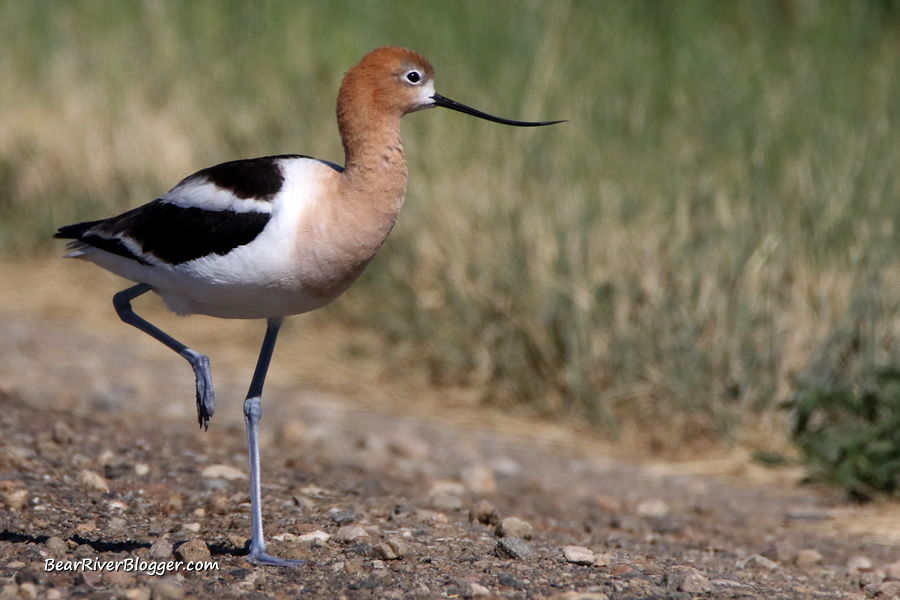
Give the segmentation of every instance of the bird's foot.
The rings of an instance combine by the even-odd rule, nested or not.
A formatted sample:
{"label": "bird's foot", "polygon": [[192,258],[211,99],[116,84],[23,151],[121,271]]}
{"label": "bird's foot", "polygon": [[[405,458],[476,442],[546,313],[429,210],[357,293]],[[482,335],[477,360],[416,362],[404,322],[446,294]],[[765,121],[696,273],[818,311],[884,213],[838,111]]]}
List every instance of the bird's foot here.
{"label": "bird's foot", "polygon": [[297,567],[305,565],[306,561],[301,559],[285,559],[273,556],[267,553],[264,547],[256,547],[251,543],[250,551],[247,560],[255,565],[266,566]]}
{"label": "bird's foot", "polygon": [[210,363],[208,357],[202,354],[194,353],[190,360],[195,373],[196,379],[196,398],[198,421],[201,427],[208,429],[209,422],[215,411],[215,397],[212,379],[210,369]]}

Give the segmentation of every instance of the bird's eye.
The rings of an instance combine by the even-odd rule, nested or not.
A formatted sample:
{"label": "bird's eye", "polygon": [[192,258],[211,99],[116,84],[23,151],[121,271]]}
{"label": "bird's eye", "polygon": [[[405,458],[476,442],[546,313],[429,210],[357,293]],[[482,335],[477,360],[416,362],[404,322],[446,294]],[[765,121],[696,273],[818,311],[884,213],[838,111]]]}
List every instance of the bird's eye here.
{"label": "bird's eye", "polygon": [[407,81],[413,84],[419,83],[421,79],[421,76],[419,72],[415,70],[411,70],[405,76]]}

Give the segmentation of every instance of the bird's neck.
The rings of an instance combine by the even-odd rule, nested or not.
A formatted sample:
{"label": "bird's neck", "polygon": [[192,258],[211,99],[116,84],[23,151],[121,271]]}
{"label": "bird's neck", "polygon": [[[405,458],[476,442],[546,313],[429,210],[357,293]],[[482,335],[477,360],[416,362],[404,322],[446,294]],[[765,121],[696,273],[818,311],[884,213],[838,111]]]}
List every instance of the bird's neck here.
{"label": "bird's neck", "polygon": [[392,229],[404,202],[407,180],[407,165],[399,127],[399,118],[395,120],[382,119],[375,121],[362,118],[344,120],[340,123],[345,152],[345,169],[341,176],[342,200],[352,205],[353,212],[364,217],[373,235],[382,236],[379,245]]}

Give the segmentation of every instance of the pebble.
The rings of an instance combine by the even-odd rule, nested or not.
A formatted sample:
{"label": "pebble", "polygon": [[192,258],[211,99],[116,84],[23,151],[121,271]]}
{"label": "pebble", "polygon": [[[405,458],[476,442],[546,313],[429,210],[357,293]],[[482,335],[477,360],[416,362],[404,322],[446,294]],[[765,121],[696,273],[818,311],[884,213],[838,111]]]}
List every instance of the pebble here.
{"label": "pebble", "polygon": [[231,481],[245,479],[247,478],[246,474],[241,470],[226,464],[216,464],[207,466],[201,473],[202,477],[212,479],[219,478]]}
{"label": "pebble", "polygon": [[396,560],[404,558],[408,553],[408,547],[403,541],[395,538],[389,538],[389,539],[375,547],[374,552],[375,556],[384,560]]}
{"label": "pebble", "polygon": [[159,538],[154,541],[149,550],[149,556],[154,559],[161,560],[167,560],[173,557],[173,543],[167,538]]}
{"label": "pebble", "polygon": [[346,525],[341,527],[336,531],[334,536],[337,541],[346,543],[351,542],[364,537],[369,537],[369,535],[363,527],[356,525]]}
{"label": "pebble", "polygon": [[488,597],[492,595],[488,588],[476,582],[469,582],[469,594],[473,597]]}
{"label": "pebble", "polygon": [[88,533],[92,532],[97,531],[97,526],[95,520],[90,520],[76,525],[76,531],[79,533]]}
{"label": "pebble", "polygon": [[297,536],[297,542],[302,543],[327,542],[331,538],[330,534],[320,530],[316,530]]}
{"label": "pebble", "polygon": [[150,470],[150,466],[145,463],[136,463],[134,466],[134,470],[135,474],[139,477],[143,477],[149,474]]}
{"label": "pebble", "polygon": [[127,526],[127,520],[121,517],[114,517],[108,520],[107,529],[111,531],[120,531],[124,530]]}
{"label": "pebble", "polygon": [[47,549],[54,552],[67,552],[69,548],[67,542],[61,538],[56,536],[54,536],[47,539],[44,544]]}
{"label": "pebble", "polygon": [[775,570],[779,565],[773,561],[758,554],[754,554],[736,563],[736,568],[740,569],[751,568],[759,568],[769,570]]}
{"label": "pebble", "polygon": [[500,522],[495,531],[497,537],[513,537],[527,540],[532,538],[534,534],[534,528],[530,523],[516,517],[507,517]]}
{"label": "pebble", "polygon": [[3,494],[3,500],[5,505],[12,511],[19,511],[26,503],[28,495],[28,490],[19,488],[21,489],[14,489]]}
{"label": "pebble", "polygon": [[495,526],[499,524],[499,514],[495,504],[483,499],[475,503],[469,511],[469,520],[487,525]]}
{"label": "pebble", "polygon": [[877,592],[876,596],[878,597],[887,599],[900,597],[900,582],[896,581],[892,581],[888,582],[883,582],[876,587]]}
{"label": "pebble", "polygon": [[713,585],[705,575],[695,568],[687,566],[675,566],[667,571],[665,578],[667,585],[677,591],[684,592],[691,594],[705,594],[713,591]]}
{"label": "pebble", "polygon": [[636,510],[637,514],[644,517],[663,517],[669,514],[670,508],[667,503],[660,499],[649,499],[641,502],[637,505]]}
{"label": "pebble", "polygon": [[104,493],[109,493],[110,490],[106,481],[102,476],[94,471],[83,469],[79,475],[79,482],[82,487],[90,491],[96,491]]}
{"label": "pebble", "polygon": [[495,547],[494,552],[499,558],[511,558],[517,560],[525,560],[530,558],[534,555],[534,551],[528,546],[524,540],[516,537],[505,537],[499,541]]}
{"label": "pebble", "polygon": [[821,563],[823,559],[823,557],[821,553],[814,549],[805,549],[798,552],[794,558],[794,563],[800,567],[809,567]]}
{"label": "pebble", "polygon": [[52,427],[52,434],[51,434],[53,441],[59,444],[71,444],[74,438],[74,434],[71,428],[65,423],[61,421],[56,421]]}
{"label": "pebble", "polygon": [[150,596],[151,600],[179,600],[184,597],[184,591],[180,586],[173,582],[165,580],[158,580],[152,583]]}
{"label": "pebble", "polygon": [[191,523],[183,523],[182,528],[187,531],[193,533],[198,533],[201,528],[201,524],[198,522],[193,522]]}
{"label": "pebble", "polygon": [[592,550],[585,547],[577,546],[565,546],[563,549],[563,555],[567,562],[575,564],[589,566],[594,564],[595,556]]}
{"label": "pebble", "polygon": [[94,556],[96,552],[93,547],[88,544],[83,544],[75,548],[73,553],[76,557],[81,558],[86,558]]}
{"label": "pebble", "polygon": [[847,561],[846,569],[848,574],[853,574],[868,570],[872,568],[872,561],[868,558],[864,556],[853,556]]}
{"label": "pebble", "polygon": [[328,511],[331,518],[338,526],[346,525],[356,520],[357,516],[352,510],[345,510],[334,508]]}
{"label": "pebble", "polygon": [[186,562],[195,562],[209,560],[211,555],[207,545],[202,539],[193,539],[179,546],[175,551],[176,557]]}
{"label": "pebble", "polygon": [[498,583],[502,586],[509,587],[518,590],[524,590],[527,588],[527,584],[523,581],[512,575],[507,573],[500,573],[498,576]]}

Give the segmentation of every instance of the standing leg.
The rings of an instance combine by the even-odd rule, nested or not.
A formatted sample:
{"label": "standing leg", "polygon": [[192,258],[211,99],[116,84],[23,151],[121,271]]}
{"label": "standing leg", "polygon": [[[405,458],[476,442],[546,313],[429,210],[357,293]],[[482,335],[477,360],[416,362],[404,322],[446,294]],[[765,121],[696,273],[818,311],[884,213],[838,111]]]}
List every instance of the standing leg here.
{"label": "standing leg", "polygon": [[131,305],[133,299],[151,290],[152,286],[145,283],[141,283],[115,294],[113,301],[115,309],[122,321],[133,326],[146,333],[175,351],[189,362],[194,370],[196,381],[196,395],[198,419],[201,427],[208,428],[209,421],[215,410],[214,393],[208,357],[192,350],[187,347],[133,312]]}
{"label": "standing leg", "polygon": [[267,330],[247,397],[244,404],[245,423],[247,432],[250,464],[250,486],[252,537],[250,545],[248,560],[254,564],[281,566],[301,566],[306,561],[282,559],[268,554],[264,540],[262,522],[259,448],[258,437],[258,427],[261,414],[261,396],[269,364],[283,319],[268,319]]}

